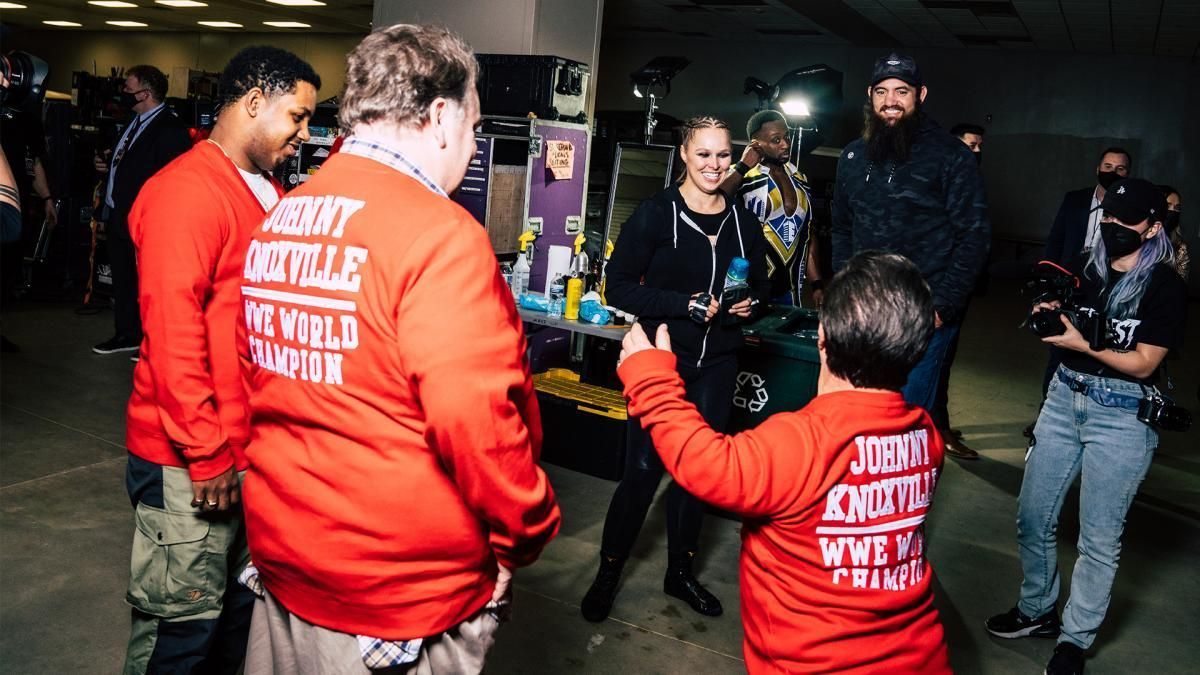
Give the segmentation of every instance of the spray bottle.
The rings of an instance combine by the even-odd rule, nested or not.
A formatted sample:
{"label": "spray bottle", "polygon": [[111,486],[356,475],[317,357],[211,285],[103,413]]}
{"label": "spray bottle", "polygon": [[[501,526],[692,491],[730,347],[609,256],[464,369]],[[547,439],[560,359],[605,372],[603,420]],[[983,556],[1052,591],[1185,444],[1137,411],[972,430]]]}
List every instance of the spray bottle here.
{"label": "spray bottle", "polygon": [[606,283],[606,268],[607,264],[610,259],[615,247],[611,239],[605,239],[605,248],[603,258],[603,262],[600,268],[600,273],[599,292],[603,303],[607,302],[605,297]]}
{"label": "spray bottle", "polygon": [[520,298],[528,289],[531,264],[530,260],[533,254],[533,243],[538,234],[532,230],[526,230],[518,239],[520,252],[513,268],[511,288],[515,298]]}
{"label": "spray bottle", "polygon": [[579,317],[580,300],[584,292],[584,278],[588,270],[588,255],[581,250],[587,239],[581,231],[574,240],[574,255],[570,266],[569,275],[565,285],[565,303],[564,318],[576,321]]}

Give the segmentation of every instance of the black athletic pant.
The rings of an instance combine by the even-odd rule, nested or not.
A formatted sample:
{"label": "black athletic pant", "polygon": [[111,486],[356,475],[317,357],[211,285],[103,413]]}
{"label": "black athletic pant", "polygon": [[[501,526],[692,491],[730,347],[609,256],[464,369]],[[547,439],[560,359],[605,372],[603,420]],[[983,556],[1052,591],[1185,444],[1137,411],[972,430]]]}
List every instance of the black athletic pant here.
{"label": "black athletic pant", "polygon": [[115,336],[138,340],[142,339],[142,331],[138,298],[138,278],[135,248],[130,236],[123,216],[112,218],[107,225],[107,244],[112,275],[112,282],[114,301]]}
{"label": "black athletic pant", "polygon": [[[627,558],[637,538],[664,472],[664,467],[639,419],[631,417],[628,421],[626,457],[624,474],[613,496],[605,521],[601,552],[608,557]],[[737,371],[737,359],[728,359],[722,362],[697,369],[680,363],[678,369],[684,381],[687,400],[696,405],[703,418],[716,430],[725,432],[729,420]],[[697,550],[704,509],[704,504],[672,482],[667,494],[668,550],[674,553]]]}

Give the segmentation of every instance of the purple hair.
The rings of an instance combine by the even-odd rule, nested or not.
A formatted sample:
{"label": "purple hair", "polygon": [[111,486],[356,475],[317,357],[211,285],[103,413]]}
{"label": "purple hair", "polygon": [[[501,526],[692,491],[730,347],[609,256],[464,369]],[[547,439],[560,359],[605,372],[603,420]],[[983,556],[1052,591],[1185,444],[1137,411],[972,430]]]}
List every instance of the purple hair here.
{"label": "purple hair", "polygon": [[[1135,315],[1150,278],[1153,268],[1160,262],[1172,263],[1174,259],[1174,250],[1167,236],[1164,228],[1160,226],[1159,231],[1140,246],[1135,264],[1115,285],[1109,295],[1105,311],[1110,317],[1118,320],[1131,318]],[[1102,237],[1097,237],[1096,243],[1091,252],[1085,271],[1085,276],[1099,281],[1102,287],[1107,286],[1109,273],[1109,261]]]}

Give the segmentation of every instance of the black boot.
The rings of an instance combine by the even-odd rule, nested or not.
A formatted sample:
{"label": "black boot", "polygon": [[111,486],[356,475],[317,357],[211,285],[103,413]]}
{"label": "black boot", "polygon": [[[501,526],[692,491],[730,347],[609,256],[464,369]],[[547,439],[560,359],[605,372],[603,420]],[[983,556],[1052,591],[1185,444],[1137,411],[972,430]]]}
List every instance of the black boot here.
{"label": "black boot", "polygon": [[723,611],[720,601],[703,587],[693,575],[692,570],[692,564],[696,551],[687,551],[680,553],[669,553],[669,566],[664,581],[664,592],[687,602],[696,612],[708,616],[720,616]]}
{"label": "black boot", "polygon": [[582,600],[581,611],[585,619],[591,622],[602,622],[609,616],[615,598],[625,559],[606,556],[602,553],[600,557],[600,566],[595,579]]}

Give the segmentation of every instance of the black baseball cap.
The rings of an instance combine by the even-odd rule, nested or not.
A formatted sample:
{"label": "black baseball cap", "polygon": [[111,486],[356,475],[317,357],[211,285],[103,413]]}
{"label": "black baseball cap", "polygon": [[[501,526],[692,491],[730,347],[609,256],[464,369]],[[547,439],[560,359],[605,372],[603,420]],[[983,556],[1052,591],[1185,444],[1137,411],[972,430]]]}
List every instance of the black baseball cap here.
{"label": "black baseball cap", "polygon": [[1107,188],[1101,207],[1105,214],[1113,216],[1125,224],[1133,225],[1149,219],[1150,223],[1162,221],[1167,209],[1166,200],[1160,189],[1152,182],[1137,178],[1124,178],[1116,181]]}
{"label": "black baseball cap", "polygon": [[877,60],[874,65],[870,83],[872,87],[884,80],[892,78],[897,78],[913,86],[918,87],[922,85],[920,73],[915,60],[908,56],[893,52],[888,55]]}

